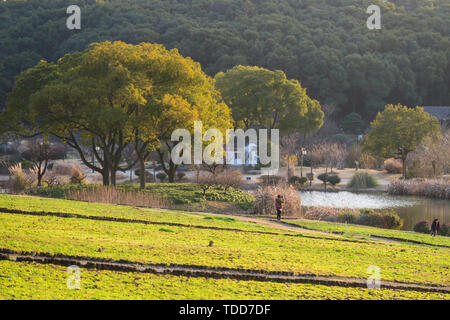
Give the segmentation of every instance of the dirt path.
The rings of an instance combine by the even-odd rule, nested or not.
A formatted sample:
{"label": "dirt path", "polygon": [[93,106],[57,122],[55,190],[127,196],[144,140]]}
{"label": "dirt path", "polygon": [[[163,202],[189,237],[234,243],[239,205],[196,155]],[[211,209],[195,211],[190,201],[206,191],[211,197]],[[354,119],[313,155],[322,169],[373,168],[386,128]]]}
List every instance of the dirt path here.
{"label": "dirt path", "polygon": [[[192,213],[193,214],[183,213],[190,215],[198,217],[205,215],[224,217],[228,217],[243,221],[250,222],[274,228],[285,231],[289,231],[318,236],[324,236],[338,240],[343,240],[352,241],[345,238],[344,236],[305,228],[296,225],[281,221],[278,221],[268,218],[249,217],[249,216],[227,214],[207,213],[198,213],[200,214]],[[386,244],[390,245],[394,244],[398,244],[407,241],[402,241],[378,237],[366,236],[369,238],[373,239],[373,241],[361,240],[357,240],[354,242],[365,242],[381,244]]]}
{"label": "dirt path", "polygon": [[[257,281],[287,283],[305,283],[330,286],[351,287],[368,288],[367,279],[335,276],[322,276],[311,274],[296,274],[292,272],[237,269],[190,265],[164,264],[145,264],[123,260],[117,260],[64,255],[60,254],[54,255],[43,253],[19,252],[7,249],[0,249],[0,260],[6,260],[20,262],[29,262],[67,266],[77,265],[84,268],[128,272],[134,272],[160,274],[166,274],[193,277],[202,277],[220,279],[233,279],[247,281]],[[446,287],[433,285],[387,281],[382,281],[381,287],[387,289],[391,289],[426,292],[436,292],[450,294],[450,287]]]}

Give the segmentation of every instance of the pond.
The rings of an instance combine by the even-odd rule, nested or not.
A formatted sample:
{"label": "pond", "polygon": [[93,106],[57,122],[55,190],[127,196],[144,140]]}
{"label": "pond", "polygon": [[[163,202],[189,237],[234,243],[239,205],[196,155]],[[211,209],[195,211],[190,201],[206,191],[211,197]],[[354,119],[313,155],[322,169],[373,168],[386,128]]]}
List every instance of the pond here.
{"label": "pond", "polygon": [[450,223],[450,201],[446,200],[431,199],[418,197],[402,196],[392,196],[385,193],[370,194],[366,193],[340,192],[332,192],[309,191],[300,193],[302,200],[302,206],[317,206],[337,208],[342,208],[361,209],[365,208],[372,209],[393,209],[404,221],[403,230],[412,230],[415,223],[421,220],[431,221],[435,218],[439,219],[441,223]]}

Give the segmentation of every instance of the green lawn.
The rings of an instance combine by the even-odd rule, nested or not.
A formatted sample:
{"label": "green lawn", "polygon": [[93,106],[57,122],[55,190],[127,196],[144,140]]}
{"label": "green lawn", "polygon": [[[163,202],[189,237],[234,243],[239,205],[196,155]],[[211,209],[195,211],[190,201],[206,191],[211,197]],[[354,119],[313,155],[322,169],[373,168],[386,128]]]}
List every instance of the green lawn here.
{"label": "green lawn", "polygon": [[[332,275],[349,277],[368,278],[367,268],[372,265],[380,267],[382,280],[409,282],[450,286],[449,270],[450,249],[404,243],[380,244],[369,241],[353,242],[327,239],[318,235],[314,238],[298,236],[274,235],[162,225],[152,225],[71,218],[4,213],[0,212],[0,248],[56,254],[97,257],[148,263],[180,264],[273,271],[289,271],[303,274]],[[83,270],[85,288],[76,292],[67,291],[59,279],[67,276],[61,267],[2,261],[0,265],[0,297],[9,298],[145,298],[166,299],[189,298],[289,299],[308,298],[324,299],[375,298],[395,298],[408,299],[437,298],[448,299],[448,295],[426,294],[388,290],[379,291],[310,285],[265,283],[251,281],[219,280],[105,271]],[[156,221],[263,231],[282,231],[228,218],[201,216],[166,210],[149,210],[133,207],[18,196],[0,195],[0,207],[30,211],[49,211]],[[36,289],[39,283],[48,283],[50,290]],[[212,247],[208,246],[210,241],[214,243]],[[111,291],[105,290],[111,285]]]}
{"label": "green lawn", "polygon": [[25,211],[40,211],[70,213],[79,214],[89,216],[100,216],[160,222],[174,223],[178,223],[190,225],[209,226],[225,228],[229,228],[258,231],[283,232],[277,229],[267,227],[248,222],[241,221],[230,218],[209,217],[204,215],[197,217],[188,212],[174,211],[159,209],[149,209],[127,206],[96,203],[91,203],[59,199],[43,198],[9,195],[0,195],[0,208],[4,208],[15,209]]}
{"label": "green lawn", "polygon": [[[272,271],[285,271],[354,277],[367,277],[366,270],[369,265],[376,265],[382,269],[383,279],[411,282],[442,284],[449,284],[450,280],[447,276],[450,251],[444,248],[425,247],[413,245],[391,245],[368,243],[358,243],[306,238],[212,230],[179,227],[96,221],[83,219],[33,216],[0,213],[0,247],[18,250],[67,254],[129,260],[139,262],[188,264],[234,268],[257,269]],[[215,242],[213,247],[207,247],[211,240]]]}
{"label": "green lawn", "polygon": [[419,292],[387,289],[373,290],[360,288],[330,287],[321,285],[280,283],[219,279],[197,278],[178,276],[129,273],[87,269],[81,269],[79,290],[68,290],[67,285],[68,274],[66,268],[60,266],[18,262],[0,261],[0,299],[262,299],[266,300],[277,299],[405,299],[450,299],[449,294]]}
{"label": "green lawn", "polygon": [[[433,237],[427,234],[405,231],[393,230],[357,225],[349,224],[347,226],[347,235],[351,236],[356,235],[368,236],[387,237],[417,241],[428,244],[450,246],[450,237],[440,236]],[[310,229],[326,232],[345,233],[345,224],[343,223],[328,222],[324,221],[300,220],[286,220],[286,222]]]}

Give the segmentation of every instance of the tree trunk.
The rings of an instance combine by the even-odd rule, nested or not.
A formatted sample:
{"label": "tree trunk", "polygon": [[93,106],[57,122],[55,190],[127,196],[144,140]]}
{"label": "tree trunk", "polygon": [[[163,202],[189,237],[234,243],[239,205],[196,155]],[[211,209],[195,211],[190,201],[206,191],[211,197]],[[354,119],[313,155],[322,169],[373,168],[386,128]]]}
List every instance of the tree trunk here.
{"label": "tree trunk", "polygon": [[100,173],[102,174],[102,179],[103,177],[102,181],[104,186],[108,186],[110,185],[110,181],[109,170],[104,170]]}
{"label": "tree trunk", "polygon": [[436,177],[436,162],[434,159],[432,162],[433,176],[435,179]]}
{"label": "tree trunk", "polygon": [[171,161],[171,158],[169,161],[169,168],[167,173],[170,184],[171,183],[175,182],[175,178],[177,166]]}
{"label": "tree trunk", "polygon": [[[139,169],[140,173],[139,177],[140,183],[140,188],[141,190],[145,189],[146,185],[146,178],[145,163],[144,159],[140,158],[139,161]],[[155,178],[156,180],[156,177]]]}
{"label": "tree trunk", "polygon": [[110,172],[111,176],[111,185],[115,187],[116,185],[116,171],[118,171],[114,168],[112,168]]}
{"label": "tree trunk", "polygon": [[403,177],[405,180],[407,175],[406,164],[406,159],[404,158],[402,158],[402,169]]}

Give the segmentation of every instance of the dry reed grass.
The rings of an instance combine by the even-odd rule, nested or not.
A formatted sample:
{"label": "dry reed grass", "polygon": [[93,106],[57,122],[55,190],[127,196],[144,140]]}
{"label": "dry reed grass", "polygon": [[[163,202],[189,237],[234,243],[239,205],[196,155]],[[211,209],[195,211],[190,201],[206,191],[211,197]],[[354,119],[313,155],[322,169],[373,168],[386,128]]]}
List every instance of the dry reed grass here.
{"label": "dry reed grass", "polygon": [[169,204],[168,200],[161,195],[142,191],[131,191],[119,190],[113,187],[97,186],[90,186],[79,190],[69,191],[66,196],[66,199],[73,200],[92,202],[135,206],[157,208],[167,208]]}

